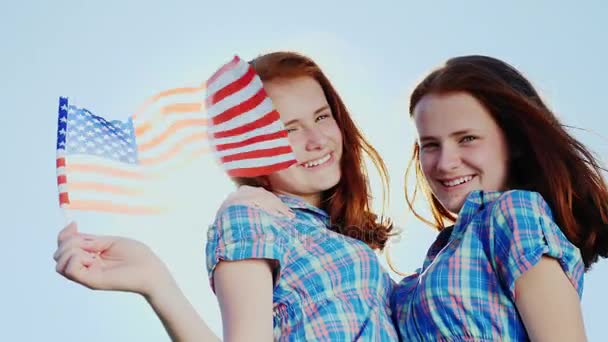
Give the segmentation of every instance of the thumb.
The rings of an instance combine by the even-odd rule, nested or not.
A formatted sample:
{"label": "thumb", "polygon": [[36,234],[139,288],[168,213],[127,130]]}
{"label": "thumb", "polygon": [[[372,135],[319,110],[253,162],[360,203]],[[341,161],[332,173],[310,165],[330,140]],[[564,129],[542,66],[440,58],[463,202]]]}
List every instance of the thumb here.
{"label": "thumb", "polygon": [[70,237],[75,235],[78,234],[78,230],[77,223],[73,221],[70,223],[61,230],[58,234],[57,243],[58,245],[63,241]]}

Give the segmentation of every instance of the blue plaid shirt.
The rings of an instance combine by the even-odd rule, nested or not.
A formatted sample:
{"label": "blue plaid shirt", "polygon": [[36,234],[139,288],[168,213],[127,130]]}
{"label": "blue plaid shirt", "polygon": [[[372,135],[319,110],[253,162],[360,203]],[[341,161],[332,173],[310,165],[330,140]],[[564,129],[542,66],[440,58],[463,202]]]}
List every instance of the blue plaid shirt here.
{"label": "blue plaid shirt", "polygon": [[403,341],[527,341],[528,336],[515,304],[515,282],[524,273],[539,262],[543,255],[555,258],[580,296],[582,295],[584,267],[580,252],[565,236],[554,221],[549,207],[540,194],[534,192],[514,190],[503,193],[474,191],[468,197],[453,228],[448,228],[441,232],[429,250],[422,268],[412,275],[403,279],[397,286],[392,297],[395,321]]}
{"label": "blue plaid shirt", "polygon": [[390,314],[390,296],[394,283],[379,261],[374,251],[363,242],[334,232],[329,229],[330,220],[326,212],[294,197],[279,196],[297,214],[294,220],[272,216],[258,209],[241,205],[230,206],[220,213],[209,230],[207,248],[207,266],[212,287],[214,269],[220,260],[241,260],[255,258],[262,258],[276,261],[275,284],[273,295],[274,336],[277,341],[396,341],[398,337]]}

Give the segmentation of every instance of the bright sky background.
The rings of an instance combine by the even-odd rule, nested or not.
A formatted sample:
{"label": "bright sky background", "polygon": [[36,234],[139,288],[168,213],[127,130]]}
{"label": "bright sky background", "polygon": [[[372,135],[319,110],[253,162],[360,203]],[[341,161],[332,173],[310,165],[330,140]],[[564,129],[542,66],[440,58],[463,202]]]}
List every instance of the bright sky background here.
{"label": "bright sky background", "polygon": [[[158,320],[142,298],[132,294],[95,292],[67,281],[56,274],[52,257],[57,233],[65,221],[58,207],[55,174],[56,107],[59,96],[69,96],[72,101],[108,118],[126,118],[147,97],[167,88],[198,85],[208,77],[210,72],[237,53],[247,59],[271,50],[290,49],[306,53],[320,63],[343,96],[358,124],[385,159],[392,177],[390,214],[405,231],[390,253],[400,271],[409,272],[419,267],[435,233],[407,214],[403,193],[403,176],[414,134],[406,112],[408,92],[429,70],[451,56],[479,53],[502,58],[519,68],[533,81],[565,123],[590,129],[604,135],[608,124],[605,107],[608,51],[606,47],[608,4],[598,0],[562,7],[551,1],[513,1],[506,4],[485,1],[443,2],[376,1],[361,5],[350,2],[315,1],[297,2],[286,1],[239,3],[235,1],[37,1],[9,1],[0,10],[0,80],[5,122],[1,137],[5,161],[0,171],[4,185],[2,233],[0,303],[1,341],[164,341],[169,340]],[[177,193],[189,202],[171,216],[159,218],[119,218],[93,214],[77,214],[83,231],[134,236],[150,244],[171,268],[187,296],[218,334],[221,330],[218,307],[208,285],[204,257],[204,234],[218,204],[233,187],[209,160],[201,160],[198,173],[180,177]],[[605,309],[608,305],[605,289],[608,279],[608,262],[600,261],[586,277],[582,308],[590,341],[605,340]],[[576,132],[577,136],[606,160],[608,141],[592,133]],[[375,195],[381,194],[374,179]]]}

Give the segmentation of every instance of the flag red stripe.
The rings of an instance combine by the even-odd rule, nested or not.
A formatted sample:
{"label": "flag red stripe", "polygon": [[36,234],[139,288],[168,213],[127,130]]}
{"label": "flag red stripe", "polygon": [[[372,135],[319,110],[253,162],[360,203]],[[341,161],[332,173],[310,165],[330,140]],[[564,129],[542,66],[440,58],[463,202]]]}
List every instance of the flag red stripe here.
{"label": "flag red stripe", "polygon": [[115,213],[126,214],[142,215],[153,214],[158,214],[163,212],[166,210],[164,208],[156,207],[134,206],[122,205],[104,201],[94,200],[79,200],[70,202],[69,209],[78,210],[91,211]]}
{"label": "flag red stripe", "polygon": [[293,159],[292,161],[288,161],[266,166],[250,168],[243,168],[228,170],[227,172],[229,176],[234,177],[253,177],[262,175],[266,175],[277,171],[283,169],[287,168],[296,163]]}
{"label": "flag red stripe", "polygon": [[143,189],[135,189],[122,186],[119,186],[94,182],[71,182],[69,186],[70,191],[72,192],[76,190],[84,191],[88,191],[100,193],[107,193],[119,195],[135,196],[139,195],[143,193]]}
{"label": "flag red stripe", "polygon": [[[146,142],[138,145],[138,152],[144,152],[150,149],[159,145],[178,131],[182,129],[193,127],[198,127],[202,128],[207,126],[207,121],[204,117],[199,119],[186,119],[175,122],[163,132],[157,136]],[[201,139],[206,139],[206,132],[205,134]]]}
{"label": "flag red stripe", "polygon": [[274,133],[266,134],[253,137],[240,142],[232,143],[222,144],[215,146],[216,151],[221,151],[243,147],[249,145],[256,143],[273,140],[282,138],[287,137],[287,130],[283,130]]}
{"label": "flag red stripe", "polygon": [[[144,166],[155,164],[166,161],[176,155],[180,152],[188,145],[202,140],[206,137],[206,133],[204,131],[203,133],[195,134],[185,138],[182,140],[172,145],[170,149],[164,152],[153,157],[143,158],[140,159],[140,164]],[[208,152],[208,148],[206,145],[205,148]]]}
{"label": "flag red stripe", "polygon": [[57,178],[57,184],[60,185],[65,184],[67,183],[67,179],[66,175],[58,175]]}
{"label": "flag red stripe", "polygon": [[291,146],[280,146],[272,148],[265,149],[261,149],[239,153],[222,157],[221,162],[225,163],[235,161],[247,159],[261,158],[268,157],[273,157],[279,155],[290,153],[292,152]]}
{"label": "flag red stripe", "polygon": [[65,167],[65,158],[57,158],[56,161],[56,166],[57,168],[61,167]]}
{"label": "flag red stripe", "polygon": [[189,113],[200,112],[203,108],[202,103],[173,103],[175,104],[170,104],[163,107],[160,111],[163,115],[168,115],[182,113]]}
{"label": "flag red stripe", "polygon": [[215,105],[216,104],[225,98],[236,93],[246,87],[253,79],[256,75],[255,71],[250,67],[245,74],[238,79],[227,85],[210,96],[207,100],[207,106]]}
{"label": "flag red stripe", "polygon": [[246,100],[241,103],[230,108],[218,115],[212,118],[212,122],[214,125],[218,125],[233,119],[234,118],[257,107],[258,105],[262,103],[267,96],[264,89],[262,87],[257,93],[250,98]]}
{"label": "flag red stripe", "polygon": [[68,193],[66,192],[61,192],[63,193],[59,193],[59,199],[60,205],[64,204],[68,204],[70,203]]}
{"label": "flag red stripe", "polygon": [[229,130],[214,133],[213,137],[217,139],[240,135],[259,128],[269,125],[274,122],[280,119],[279,113],[275,109],[259,119],[252,122],[236,128]]}
{"label": "flag red stripe", "polygon": [[[140,114],[141,114],[146,110],[154,103],[162,98],[171,96],[175,95],[186,94],[201,91],[207,88],[204,84],[200,87],[186,87],[170,89],[161,92],[147,99],[137,110],[132,116],[133,120],[136,120]],[[142,127],[137,127],[135,128],[139,129]]]}

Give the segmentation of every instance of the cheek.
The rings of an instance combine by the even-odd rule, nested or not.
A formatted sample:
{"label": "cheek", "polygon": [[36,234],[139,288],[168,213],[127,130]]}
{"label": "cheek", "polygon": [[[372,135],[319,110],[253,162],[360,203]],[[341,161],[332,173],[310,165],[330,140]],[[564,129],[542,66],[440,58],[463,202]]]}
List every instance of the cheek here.
{"label": "cheek", "polygon": [[419,158],[420,167],[425,175],[431,174],[430,173],[434,164],[434,159],[432,155],[428,153],[420,153]]}
{"label": "cheek", "polygon": [[342,144],[342,134],[335,120],[333,120],[322,127],[324,135],[338,143]]}
{"label": "cheek", "polygon": [[296,133],[295,133],[288,135],[288,140],[291,147],[295,155],[297,160],[301,160],[301,158],[302,154],[305,149],[305,143],[301,137],[301,136]]}

